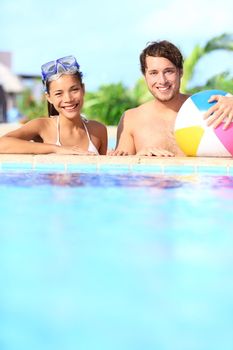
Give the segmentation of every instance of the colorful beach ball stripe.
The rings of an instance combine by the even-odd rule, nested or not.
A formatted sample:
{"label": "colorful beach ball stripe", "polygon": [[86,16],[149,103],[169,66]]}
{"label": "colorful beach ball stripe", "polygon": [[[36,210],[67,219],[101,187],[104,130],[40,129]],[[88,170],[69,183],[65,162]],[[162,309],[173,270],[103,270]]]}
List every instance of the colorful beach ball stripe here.
{"label": "colorful beach ball stripe", "polygon": [[225,130],[223,130],[223,122],[215,129],[211,126],[207,126],[207,121],[203,119],[204,114],[215,102],[208,103],[209,98],[213,95],[231,96],[231,94],[221,90],[206,90],[201,92],[200,92],[193,95],[186,100],[178,112],[175,125],[175,137],[179,146],[184,153],[189,156],[212,156],[219,157],[217,156],[228,157],[233,156],[233,123]]}

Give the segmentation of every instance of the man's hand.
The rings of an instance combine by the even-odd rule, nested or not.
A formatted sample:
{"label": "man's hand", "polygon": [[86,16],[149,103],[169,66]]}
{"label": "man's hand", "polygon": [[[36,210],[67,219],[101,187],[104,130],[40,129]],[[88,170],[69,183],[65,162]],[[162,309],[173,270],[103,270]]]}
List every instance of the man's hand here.
{"label": "man's hand", "polygon": [[135,155],[142,156],[148,156],[165,157],[174,157],[174,155],[173,153],[163,149],[152,147],[148,147],[143,149],[136,153],[138,154]]}
{"label": "man's hand", "polygon": [[128,156],[129,154],[128,152],[121,150],[118,149],[114,150],[109,150],[107,153],[108,156]]}
{"label": "man's hand", "polygon": [[208,110],[204,115],[204,119],[208,119],[207,124],[208,126],[213,125],[213,129],[219,126],[222,122],[224,123],[223,130],[227,129],[233,120],[233,96],[212,95],[210,99],[207,101],[210,102],[217,101],[217,103],[208,109]]}

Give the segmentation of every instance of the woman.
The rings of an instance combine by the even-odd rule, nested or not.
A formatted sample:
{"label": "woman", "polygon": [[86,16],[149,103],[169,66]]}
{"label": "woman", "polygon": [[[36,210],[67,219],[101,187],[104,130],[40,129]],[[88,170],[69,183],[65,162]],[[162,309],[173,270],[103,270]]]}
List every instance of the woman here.
{"label": "woman", "polygon": [[85,89],[82,80],[82,74],[79,69],[79,65],[74,56],[67,56],[47,63],[41,66],[42,75],[42,79],[45,89],[45,93],[48,103],[49,115],[52,118],[39,118],[30,121],[20,128],[5,135],[0,138],[0,153],[49,154],[47,153],[66,154],[89,155],[99,154],[105,156],[107,149],[107,130],[105,126],[97,121],[87,120],[82,116],[81,112],[84,100]]}

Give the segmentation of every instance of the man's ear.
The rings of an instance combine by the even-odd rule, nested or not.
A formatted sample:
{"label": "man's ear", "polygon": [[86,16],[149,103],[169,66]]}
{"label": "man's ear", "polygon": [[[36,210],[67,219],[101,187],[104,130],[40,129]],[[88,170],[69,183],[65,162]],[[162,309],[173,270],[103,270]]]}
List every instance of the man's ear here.
{"label": "man's ear", "polygon": [[183,75],[183,69],[180,69],[180,76],[182,79]]}

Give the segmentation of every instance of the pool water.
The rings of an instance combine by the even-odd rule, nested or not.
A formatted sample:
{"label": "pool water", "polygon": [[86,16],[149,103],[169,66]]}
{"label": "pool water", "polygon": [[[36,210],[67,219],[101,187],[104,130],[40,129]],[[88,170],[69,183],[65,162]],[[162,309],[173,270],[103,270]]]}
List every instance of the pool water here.
{"label": "pool water", "polygon": [[75,173],[14,172],[1,172],[0,177],[1,200],[0,205],[1,230],[0,237],[0,350],[54,349],[59,350],[116,350],[233,350],[233,229],[233,176],[219,176],[180,175],[174,176],[146,174]]}

